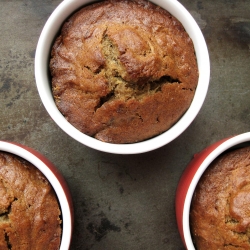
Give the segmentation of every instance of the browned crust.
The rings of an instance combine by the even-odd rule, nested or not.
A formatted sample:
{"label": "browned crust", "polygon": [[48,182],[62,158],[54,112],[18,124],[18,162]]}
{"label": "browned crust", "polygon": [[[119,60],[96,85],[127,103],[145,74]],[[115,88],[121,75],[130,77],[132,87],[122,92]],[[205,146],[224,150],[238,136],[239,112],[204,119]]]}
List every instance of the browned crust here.
{"label": "browned crust", "polygon": [[48,249],[52,250],[59,249],[61,239],[60,210],[55,193],[51,186],[39,170],[26,161],[18,157],[8,153],[0,152],[0,249],[33,249],[40,250]]}
{"label": "browned crust", "polygon": [[166,11],[146,1],[107,0],[85,7],[72,16],[64,25],[60,35],[53,46],[50,64],[53,92],[57,107],[71,124],[84,133],[106,142],[119,143],[130,143],[145,140],[169,129],[184,113],[190,105],[193,98],[198,79],[198,72],[196,59],[192,42],[182,25]]}
{"label": "browned crust", "polygon": [[238,149],[225,154],[215,160],[203,175],[197,187],[193,198],[190,216],[192,234],[198,250],[206,249],[250,249],[250,147]]}

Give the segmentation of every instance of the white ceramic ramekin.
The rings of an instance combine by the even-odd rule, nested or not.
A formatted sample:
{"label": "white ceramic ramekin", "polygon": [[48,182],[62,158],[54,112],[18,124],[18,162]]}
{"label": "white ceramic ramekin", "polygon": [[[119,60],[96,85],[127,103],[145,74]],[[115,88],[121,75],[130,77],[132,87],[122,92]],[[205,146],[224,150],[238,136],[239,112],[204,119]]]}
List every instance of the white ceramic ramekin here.
{"label": "white ceramic ramekin", "polygon": [[48,180],[54,189],[58,199],[61,208],[62,218],[63,223],[62,224],[62,234],[61,241],[60,250],[67,250],[70,248],[70,244],[72,236],[74,215],[73,207],[73,203],[71,197],[69,189],[63,177],[56,167],[46,158],[41,154],[33,149],[23,145],[12,142],[0,141],[0,151],[11,153],[20,157],[24,159],[32,164],[40,170]]}
{"label": "white ceramic ramekin", "polygon": [[202,33],[198,25],[189,12],[176,0],[152,0],[152,2],[166,9],[181,22],[193,41],[198,63],[199,75],[199,80],[195,95],[190,107],[178,122],[167,131],[151,139],[136,143],[128,144],[115,144],[102,142],[96,139],[82,133],[69,123],[59,111],[56,106],[52,95],[50,78],[49,73],[49,62],[51,46],[65,19],[82,6],[94,2],[89,0],[64,0],[54,11],[46,22],[39,39],[37,46],[35,58],[35,75],[38,91],[41,99],[48,113],[61,129],[73,138],[81,143],[94,149],[110,153],[125,154],[135,154],[150,151],[158,148],[170,142],[180,135],[190,124],[194,119],[202,106],[208,89],[210,74],[210,64],[208,51],[206,43]]}
{"label": "white ceramic ramekin", "polygon": [[223,139],[209,146],[199,153],[195,155],[193,159],[189,164],[183,173],[179,182],[176,193],[176,199],[175,203],[176,215],[177,223],[181,238],[187,250],[195,250],[194,244],[193,244],[191,236],[189,220],[190,208],[191,203],[193,194],[198,183],[202,175],[209,165],[220,155],[226,151],[235,147],[240,147],[246,145],[250,145],[250,132]]}

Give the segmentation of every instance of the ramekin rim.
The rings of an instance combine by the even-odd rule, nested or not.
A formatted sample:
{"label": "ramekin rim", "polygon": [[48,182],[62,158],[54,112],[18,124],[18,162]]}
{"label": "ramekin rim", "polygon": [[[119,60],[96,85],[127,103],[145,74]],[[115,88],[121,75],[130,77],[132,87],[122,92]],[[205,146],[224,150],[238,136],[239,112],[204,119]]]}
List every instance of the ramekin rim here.
{"label": "ramekin rim", "polygon": [[[157,149],[169,143],[181,134],[190,125],[197,115],[201,108],[205,99],[209,85],[210,71],[210,63],[208,49],[203,35],[197,23],[191,15],[182,4],[175,0],[167,0],[161,1],[153,0],[151,1],[163,7],[164,5],[170,4],[174,8],[178,8],[182,14],[182,18],[187,18],[195,30],[193,36],[196,35],[199,43],[195,45],[195,49],[197,52],[197,45],[203,56],[199,58],[200,62],[198,63],[199,71],[203,73],[200,74],[196,91],[192,103],[184,115],[169,129],[161,134],[147,140],[139,142],[127,144],[116,144],[103,142],[84,134],[78,130],[66,120],[57,108],[54,102],[48,94],[46,89],[46,84],[41,83],[43,68],[42,62],[43,46],[46,45],[46,39],[55,25],[59,27],[58,20],[66,19],[73,11],[69,11],[63,18],[59,14],[69,10],[69,6],[74,3],[78,2],[78,8],[94,1],[87,1],[71,0],[61,2],[51,15],[45,24],[38,42],[35,59],[35,75],[37,88],[41,99],[48,113],[59,127],[70,136],[79,142],[91,148],[108,153],[119,154],[136,154],[143,153]],[[56,35],[54,30],[53,38]],[[185,28],[186,23],[182,23]]]}
{"label": "ramekin rim", "polygon": [[245,142],[250,141],[250,132],[246,132],[229,138],[225,141],[224,141],[217,147],[211,152],[207,155],[200,165],[191,182],[187,191],[186,196],[184,201],[184,205],[182,219],[182,227],[184,239],[186,246],[188,250],[195,250],[191,235],[190,226],[189,216],[190,212],[190,208],[193,194],[198,183],[202,175],[212,162],[220,155],[231,148],[232,148],[237,145],[241,144]]}
{"label": "ramekin rim", "polygon": [[73,216],[71,213],[71,209],[63,187],[58,179],[49,166],[42,161],[38,156],[28,150],[28,147],[18,143],[18,144],[13,142],[0,140],[0,151],[10,153],[18,156],[24,159],[32,164],[43,173],[48,180],[52,186],[58,198],[61,209],[63,221],[62,232],[61,242],[60,246],[60,250],[68,250],[71,242],[73,227],[72,229],[73,223]]}

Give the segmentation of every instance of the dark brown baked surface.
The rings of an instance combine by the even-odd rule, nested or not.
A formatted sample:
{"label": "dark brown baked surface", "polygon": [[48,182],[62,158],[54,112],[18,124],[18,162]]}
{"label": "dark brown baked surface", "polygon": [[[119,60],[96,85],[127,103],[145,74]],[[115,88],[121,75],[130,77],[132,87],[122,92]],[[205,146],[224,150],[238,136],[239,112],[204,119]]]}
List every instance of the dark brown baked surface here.
{"label": "dark brown baked surface", "polygon": [[180,119],[190,105],[194,95],[198,80],[198,69],[192,41],[179,21],[163,9],[147,1],[108,0],[93,4],[81,9],[66,21],[52,48],[50,67],[52,78],[52,88],[57,107],[70,123],[84,133],[105,142],[118,143],[132,143],[150,138],[167,130]]}
{"label": "dark brown baked surface", "polygon": [[40,171],[28,162],[18,157],[8,153],[0,152],[0,250],[10,249],[14,250],[19,249],[26,250],[42,250],[46,249],[53,250],[59,249],[61,238],[61,229],[60,210],[54,190]]}
{"label": "dark brown baked surface", "polygon": [[194,241],[198,250],[238,249],[250,249],[250,147],[245,147],[224,154],[211,164],[207,170],[203,175],[197,187],[193,198],[190,215],[191,228]]}

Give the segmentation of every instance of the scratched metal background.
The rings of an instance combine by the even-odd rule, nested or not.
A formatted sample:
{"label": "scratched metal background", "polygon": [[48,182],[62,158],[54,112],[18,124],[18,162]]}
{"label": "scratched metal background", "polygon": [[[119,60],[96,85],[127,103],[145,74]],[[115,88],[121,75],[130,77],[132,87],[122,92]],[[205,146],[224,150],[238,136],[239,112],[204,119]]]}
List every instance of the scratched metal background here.
{"label": "scratched metal background", "polygon": [[180,250],[184,249],[177,230],[174,203],[176,187],[182,172],[194,154],[213,142],[225,137],[249,131],[250,125],[250,0],[216,0],[212,1],[200,0],[181,0],[180,2],[189,10],[200,26],[207,42],[211,61],[211,79],[208,94],[204,104],[198,116],[186,131],[178,138],[169,144],[155,151],[139,155],[125,156],[102,153],[86,147],[73,140],[57,127],[45,110],[39,98],[34,79],[34,58],[36,46],[40,33],[48,17],[60,2],[59,0],[0,0],[0,139],[19,142],[36,149],[49,158],[60,170],[67,180],[73,196],[75,211],[75,226],[71,249],[94,250],[163,250],[167,249]]}

